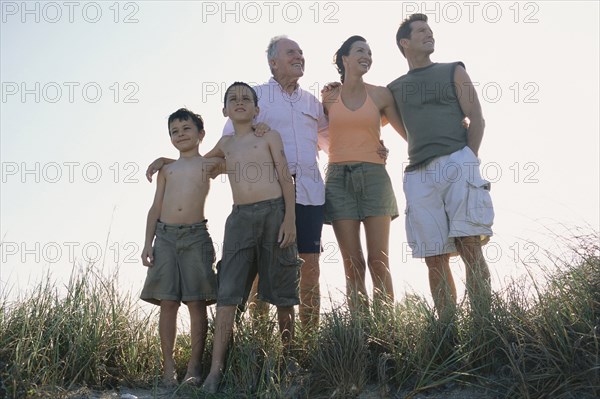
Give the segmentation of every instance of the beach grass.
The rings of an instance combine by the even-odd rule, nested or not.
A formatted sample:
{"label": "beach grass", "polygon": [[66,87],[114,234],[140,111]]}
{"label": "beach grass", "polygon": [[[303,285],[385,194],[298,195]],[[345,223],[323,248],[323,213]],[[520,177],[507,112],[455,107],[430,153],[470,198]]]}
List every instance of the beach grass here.
{"label": "beach grass", "polygon": [[[467,300],[459,304],[456,316],[451,323],[442,324],[425,298],[412,294],[399,298],[393,306],[376,306],[367,311],[351,312],[346,305],[336,305],[322,316],[318,331],[309,332],[297,330],[297,338],[291,351],[284,351],[278,335],[275,316],[253,323],[247,314],[241,314],[237,323],[233,347],[229,353],[221,391],[215,398],[341,398],[358,397],[365,389],[376,390],[381,397],[410,397],[423,392],[433,392],[462,386],[479,388],[487,398],[595,398],[600,396],[600,256],[598,233],[571,239],[572,254],[568,258],[548,256],[543,278],[514,279],[494,294],[489,314],[482,316],[472,310]],[[32,289],[15,300],[2,299],[0,310],[0,398],[58,397],[75,388],[114,389],[123,386],[156,387],[160,382],[161,358],[158,331],[158,310],[144,312],[136,295],[122,292],[117,273],[104,274],[91,264],[81,269],[75,268],[66,286],[58,286],[48,274]],[[189,335],[183,332],[178,335],[176,354],[179,376],[184,375],[190,352]],[[208,373],[214,326],[210,317],[207,348],[204,358],[204,375]],[[174,396],[205,398],[200,389],[186,387]],[[298,367],[290,371],[290,357]]]}

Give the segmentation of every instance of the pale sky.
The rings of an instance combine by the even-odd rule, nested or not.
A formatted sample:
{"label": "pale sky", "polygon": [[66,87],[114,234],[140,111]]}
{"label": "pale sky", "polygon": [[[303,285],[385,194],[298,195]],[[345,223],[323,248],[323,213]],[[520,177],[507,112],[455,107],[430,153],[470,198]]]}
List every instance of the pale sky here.
{"label": "pale sky", "polygon": [[[332,63],[332,55],[346,38],[357,33],[367,39],[373,53],[373,65],[364,81],[381,86],[406,73],[409,67],[395,45],[395,33],[401,21],[412,12],[428,13],[437,44],[432,59],[438,62],[462,61],[477,88],[487,125],[480,153],[483,176],[492,182],[492,196],[496,213],[494,236],[486,251],[496,290],[510,278],[528,273],[525,265],[536,271],[545,250],[560,252],[564,246],[555,236],[569,237],[578,229],[599,231],[599,2],[521,2],[201,2],[197,1],[79,2],[2,2],[0,46],[2,91],[1,108],[1,295],[13,295],[28,288],[48,269],[56,279],[66,279],[72,267],[94,260],[108,270],[119,264],[122,289],[139,294],[146,272],[140,261],[146,218],[156,188],[143,177],[147,165],[158,156],[177,157],[167,133],[167,116],[183,105],[204,116],[207,135],[199,151],[209,151],[219,138],[225,121],[221,113],[223,89],[234,81],[261,83],[270,78],[265,51],[271,37],[284,34],[300,43],[307,62],[301,86],[317,95],[324,83],[339,79]],[[425,264],[410,257],[404,230],[402,171],[407,159],[405,142],[388,126],[381,133],[391,153],[387,165],[402,215],[392,222],[390,260],[397,298],[408,290],[429,297]],[[323,227],[322,293],[336,295],[344,289],[343,268],[331,226]],[[232,203],[229,185],[223,178],[213,182],[206,206],[210,232],[220,254],[224,223]],[[458,262],[454,267],[456,280],[464,281],[464,270]]]}

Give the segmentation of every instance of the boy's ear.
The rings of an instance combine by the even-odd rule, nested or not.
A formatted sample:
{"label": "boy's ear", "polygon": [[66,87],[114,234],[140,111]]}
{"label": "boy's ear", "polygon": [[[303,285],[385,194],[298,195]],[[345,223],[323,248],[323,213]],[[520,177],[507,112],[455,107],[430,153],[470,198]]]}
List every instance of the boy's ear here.
{"label": "boy's ear", "polygon": [[255,113],[254,117],[255,119],[257,115],[258,116],[260,112],[260,109],[257,105],[255,108]]}
{"label": "boy's ear", "polygon": [[205,136],[205,130],[203,129],[199,131],[199,140],[201,143],[204,138]]}
{"label": "boy's ear", "polygon": [[228,117],[227,111],[225,107],[223,109],[222,107],[222,112],[224,117]]}

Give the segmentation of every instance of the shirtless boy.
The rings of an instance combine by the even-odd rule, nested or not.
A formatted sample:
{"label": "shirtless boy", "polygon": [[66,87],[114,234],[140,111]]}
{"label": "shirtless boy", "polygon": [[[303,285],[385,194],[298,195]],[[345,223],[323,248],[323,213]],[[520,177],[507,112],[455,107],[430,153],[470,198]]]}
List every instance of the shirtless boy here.
{"label": "shirtless boy", "polygon": [[205,134],[201,117],[186,109],[179,109],[168,118],[169,135],[172,143],[180,152],[179,159],[161,169],[158,175],[154,201],[148,213],[144,248],[141,255],[143,264],[148,267],[146,280],[141,295],[141,299],[160,306],[159,332],[163,357],[163,384],[168,385],[177,384],[176,367],[173,355],[176,336],[176,321],[180,302],[184,302],[188,307],[190,315],[192,350],[184,382],[196,384],[200,382],[200,369],[207,333],[207,305],[215,301],[217,294],[217,281],[213,266],[215,257],[212,241],[207,229],[207,221],[204,214],[204,207],[209,188],[209,173],[218,162],[199,156],[198,147]]}
{"label": "shirtless boy", "polygon": [[203,385],[205,392],[213,393],[217,391],[223,374],[226,353],[233,330],[236,307],[245,303],[256,275],[259,275],[258,298],[277,306],[279,326],[284,346],[289,346],[293,338],[294,326],[294,305],[299,304],[299,269],[302,262],[298,255],[296,244],[295,209],[294,185],[288,169],[281,138],[278,132],[272,130],[260,137],[255,136],[252,126],[253,118],[258,115],[257,94],[247,83],[235,82],[226,90],[223,114],[231,119],[235,132],[233,136],[224,136],[206,156],[225,158],[225,165],[232,191],[234,203],[232,211],[226,222],[222,258],[218,276],[217,308],[211,370]]}

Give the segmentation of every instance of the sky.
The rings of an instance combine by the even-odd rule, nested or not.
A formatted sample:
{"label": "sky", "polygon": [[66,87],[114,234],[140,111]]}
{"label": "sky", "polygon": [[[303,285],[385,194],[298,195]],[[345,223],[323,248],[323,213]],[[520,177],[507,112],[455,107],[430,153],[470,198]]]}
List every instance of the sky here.
{"label": "sky", "polygon": [[[168,137],[167,115],[185,106],[204,116],[206,134],[200,153],[210,150],[220,137],[225,120],[221,113],[223,90],[235,80],[258,84],[270,79],[265,50],[271,37],[284,34],[301,44],[307,64],[300,85],[317,96],[324,84],[339,79],[331,60],[343,40],[356,33],[366,38],[373,53],[373,64],[364,81],[383,86],[407,72],[408,66],[395,44],[395,32],[403,19],[414,12],[427,13],[437,46],[431,60],[439,62],[462,61],[477,89],[487,126],[480,152],[482,176],[489,181],[496,214],[493,239],[485,248],[495,290],[501,290],[510,280],[544,269],[546,252],[561,254],[574,235],[599,230],[599,3],[594,1],[462,2],[333,1],[329,2],[246,2],[154,1],[40,2],[2,1],[0,41],[0,149],[1,177],[0,202],[0,296],[11,298],[27,291],[48,272],[58,281],[66,281],[72,269],[92,263],[102,270],[119,270],[119,286],[138,295],[146,274],[140,260],[147,214],[156,188],[143,177],[148,164],[158,156],[178,157]],[[397,298],[412,291],[430,300],[425,263],[410,256],[404,229],[404,214],[392,222],[390,260]],[[343,266],[331,226],[324,226],[321,265],[322,295],[336,299],[344,289]],[[206,206],[210,234],[220,254],[225,220],[233,202],[225,177],[213,181]],[[407,145],[394,130],[385,126],[381,135],[390,151],[387,166],[401,211],[405,209],[401,173],[407,161]],[[464,268],[457,259],[452,262],[460,293],[464,292]],[[320,165],[326,166],[327,155],[320,153]]]}

